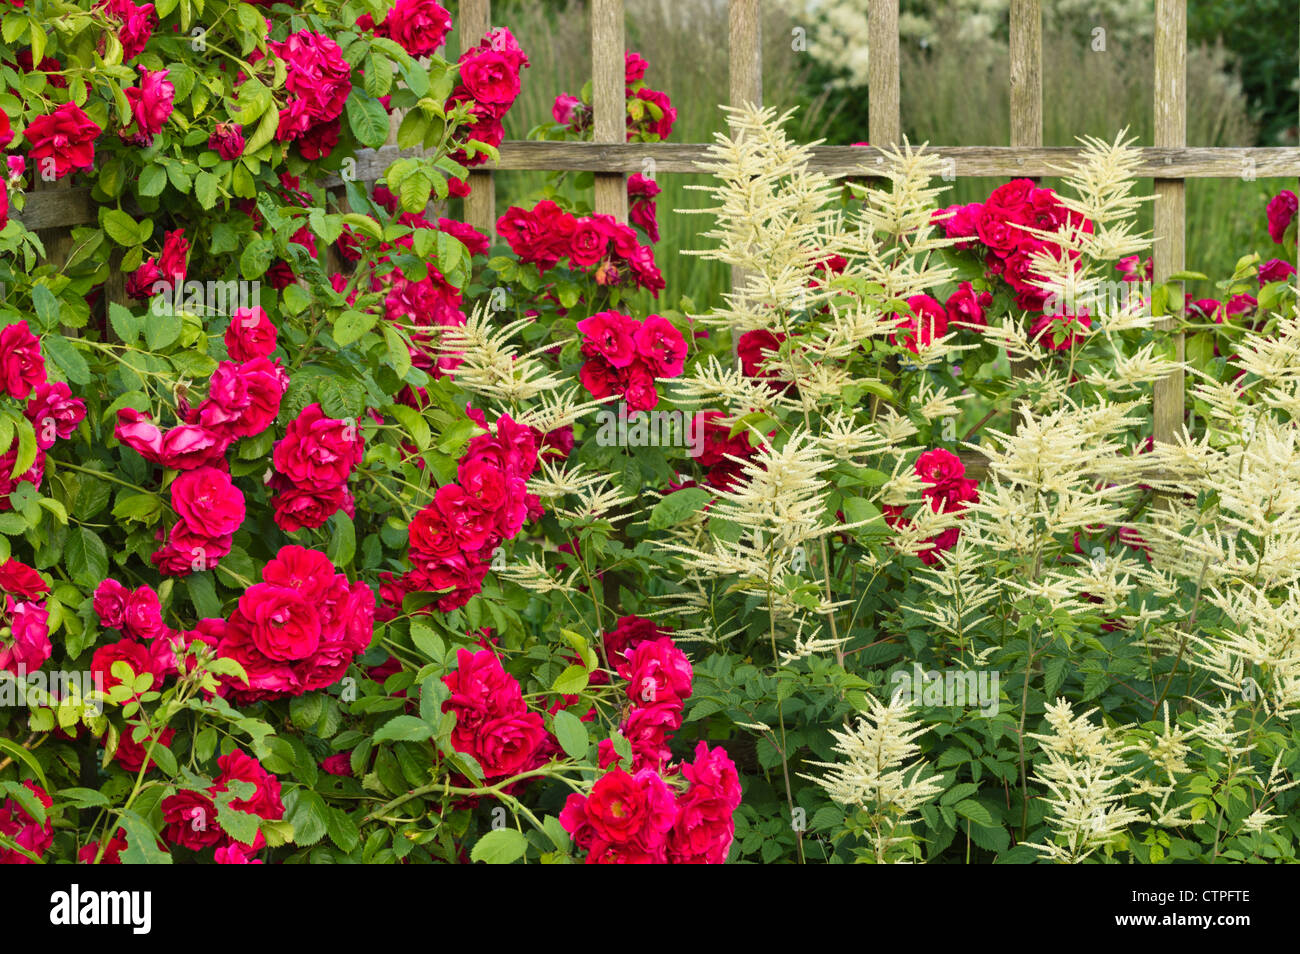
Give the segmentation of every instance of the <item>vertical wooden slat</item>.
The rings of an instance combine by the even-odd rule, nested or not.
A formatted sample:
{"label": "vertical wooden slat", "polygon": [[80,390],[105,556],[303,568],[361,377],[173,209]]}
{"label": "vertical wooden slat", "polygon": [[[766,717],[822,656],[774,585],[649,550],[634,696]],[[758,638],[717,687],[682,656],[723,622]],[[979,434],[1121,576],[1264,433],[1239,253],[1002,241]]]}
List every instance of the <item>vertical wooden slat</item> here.
{"label": "vertical wooden slat", "polygon": [[729,103],[733,106],[740,106],[747,103],[762,105],[762,66],[760,0],[729,0]]}
{"label": "vertical wooden slat", "polygon": [[[1039,147],[1043,145],[1042,80],[1042,14],[1040,0],[1011,0],[1009,14],[1010,145],[1014,147]],[[1033,362],[1029,360],[1011,360],[1010,367],[1012,377],[1022,376]]]}
{"label": "vertical wooden slat", "polygon": [[[1186,146],[1186,0],[1156,0],[1155,58],[1154,144],[1158,147]],[[1185,218],[1185,183],[1180,179],[1156,179],[1154,219],[1154,281],[1159,283],[1184,268]],[[1172,441],[1182,430],[1184,419],[1184,375],[1181,369],[1154,384],[1154,436],[1157,441]],[[1185,355],[1184,335],[1175,336],[1175,359],[1181,363]],[[1169,329],[1176,326],[1176,319],[1172,317],[1161,322],[1158,327]]]}
{"label": "vertical wooden slat", "polygon": [[[729,104],[735,108],[747,104],[762,106],[762,73],[761,18],[758,0],[729,0],[728,64],[729,68]],[[743,288],[747,280],[746,269],[733,265],[731,276],[732,290]]]}
{"label": "vertical wooden slat", "polygon": [[868,74],[869,110],[868,137],[872,146],[886,148],[901,141],[899,40],[898,25],[899,0],[872,0],[869,11],[868,28]]}
{"label": "vertical wooden slat", "polygon": [[[464,200],[465,216],[467,223],[487,235],[495,234],[495,188],[493,174],[489,171],[470,171],[468,182],[471,192]],[[459,32],[462,51],[480,43],[485,33],[491,28],[491,15],[490,0],[461,0],[459,7]]]}
{"label": "vertical wooden slat", "polygon": [[1011,0],[1009,28],[1010,76],[1010,145],[1038,147],[1043,145],[1042,93],[1042,16],[1040,0]]}
{"label": "vertical wooden slat", "polygon": [[[594,141],[598,143],[626,143],[626,90],[624,6],[622,0],[591,0],[591,33],[593,73],[593,121]],[[626,178],[623,174],[599,173],[594,176],[594,205],[596,213],[612,215],[621,223],[627,223],[628,210]]]}

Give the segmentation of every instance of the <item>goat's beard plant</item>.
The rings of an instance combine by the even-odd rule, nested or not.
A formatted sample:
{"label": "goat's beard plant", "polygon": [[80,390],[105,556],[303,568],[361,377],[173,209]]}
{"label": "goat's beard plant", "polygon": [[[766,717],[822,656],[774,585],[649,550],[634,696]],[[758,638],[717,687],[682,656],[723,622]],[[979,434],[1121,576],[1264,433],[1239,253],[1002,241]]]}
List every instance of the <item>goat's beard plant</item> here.
{"label": "goat's beard plant", "polygon": [[[1111,282],[1114,266],[1130,277],[1148,240],[1135,231],[1135,150],[1090,139],[1059,195],[1022,180],[995,192],[997,247],[1025,259],[1018,272],[1037,291],[1013,304],[978,237],[945,224],[963,209],[934,210],[936,159],[904,149],[852,214],[832,209],[832,182],[808,169],[808,148],[787,141],[772,111],[738,110],[714,150],[715,249],[700,253],[743,269],[744,283],[700,323],[726,329],[739,345],[740,370],[716,355],[688,364],[675,399],[721,413],[711,420],[743,440],[735,480],[713,490],[675,490],[655,511],[688,515],[653,544],[669,585],[662,614],[691,621],[677,633],[711,647],[707,715],[752,735],[771,787],[750,786],[740,815],[740,849],[774,837],[794,858],[893,861],[953,857],[1037,860],[1289,859],[1294,851],[1288,827],[1295,663],[1295,520],[1297,322],[1293,294],[1273,271],[1259,277],[1279,315],[1246,326],[1231,320],[1212,330],[1224,356],[1191,368],[1191,422],[1172,442],[1152,443],[1152,385],[1181,367],[1172,357],[1172,332],[1205,328],[1174,286]],[[958,452],[981,450],[988,472],[974,481]],[[1222,285],[1226,299],[1240,292],[1241,274]],[[1055,208],[1046,229],[1033,208]]]}

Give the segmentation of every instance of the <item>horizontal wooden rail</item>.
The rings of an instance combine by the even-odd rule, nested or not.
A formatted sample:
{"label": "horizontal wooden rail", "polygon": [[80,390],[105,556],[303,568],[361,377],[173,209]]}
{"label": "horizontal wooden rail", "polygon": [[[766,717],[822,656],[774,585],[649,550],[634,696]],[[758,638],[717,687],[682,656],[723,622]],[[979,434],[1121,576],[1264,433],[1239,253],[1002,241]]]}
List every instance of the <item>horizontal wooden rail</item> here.
{"label": "horizontal wooden rail", "polygon": [[[500,146],[500,162],[485,168],[508,171],[589,171],[597,173],[633,173],[643,170],[646,158],[654,159],[656,172],[699,173],[695,163],[709,159],[705,144],[602,144],[583,142],[508,141]],[[1188,178],[1239,178],[1300,177],[1300,150],[1284,147],[1188,147],[1166,148],[1141,147],[1142,160],[1138,177],[1167,179]],[[927,147],[927,152],[953,160],[952,174],[958,177],[1049,177],[1079,157],[1081,150],[1075,147],[971,147]],[[97,204],[91,201],[87,187],[30,193],[20,219],[30,230],[68,227],[97,222]],[[872,166],[883,164],[882,152],[872,147],[815,146],[809,169],[834,176],[870,175]],[[419,150],[401,150],[392,145],[376,150],[362,150],[356,157],[355,179],[368,182],[380,178],[389,164],[398,158],[421,154]],[[343,184],[337,175],[322,178],[319,184],[330,189]]]}

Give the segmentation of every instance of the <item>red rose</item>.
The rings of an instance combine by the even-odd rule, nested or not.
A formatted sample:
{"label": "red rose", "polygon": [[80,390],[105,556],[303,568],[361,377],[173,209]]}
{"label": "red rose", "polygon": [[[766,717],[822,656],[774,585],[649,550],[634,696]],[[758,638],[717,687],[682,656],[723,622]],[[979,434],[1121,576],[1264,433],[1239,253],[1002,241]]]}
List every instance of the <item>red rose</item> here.
{"label": "red rose", "polygon": [[222,160],[231,161],[240,157],[243,153],[245,146],[245,139],[241,127],[235,123],[218,123],[208,142],[208,147],[217,153]]}
{"label": "red rose", "polygon": [[326,490],[345,483],[354,466],[360,463],[363,455],[363,441],[355,422],[326,417],[318,403],[306,407],[287,427],[285,437],[275,445],[272,456],[275,469],[289,479],[296,487],[313,490]]}
{"label": "red rose", "polygon": [[85,402],[79,398],[73,398],[69,386],[63,382],[37,384],[24,410],[24,414],[33,425],[39,448],[48,449],[54,445],[56,438],[66,439],[71,437],[86,414]]}
{"label": "red rose", "polygon": [[315,606],[303,598],[297,590],[268,583],[258,583],[249,588],[239,599],[239,611],[252,625],[251,637],[258,650],[269,659],[284,661],[303,659],[315,652],[320,642],[321,630],[319,615]]}
{"label": "red rose", "polygon": [[632,364],[638,354],[636,335],[639,328],[637,321],[631,317],[614,311],[605,311],[593,315],[577,323],[577,328],[584,336],[582,347],[584,355],[591,357],[599,355],[613,368],[625,368]]}
{"label": "red rose", "polygon": [[476,103],[487,106],[492,114],[497,116],[516,99],[520,91],[520,80],[519,73],[510,56],[501,51],[489,49],[465,55],[460,58],[461,69],[460,74],[464,87]]}
{"label": "red rose", "polygon": [[437,223],[438,229],[462,242],[471,255],[486,255],[489,248],[489,240],[487,236],[468,224],[445,218],[438,218]]}
{"label": "red rose", "polygon": [[173,284],[178,284],[184,280],[187,272],[187,259],[189,246],[184,237],[184,229],[177,229],[165,234],[162,252],[160,256],[159,263],[163,279]]}
{"label": "red rose", "polygon": [[15,601],[12,596],[5,595],[4,608],[10,630],[9,640],[0,641],[0,669],[17,674],[20,667],[31,673],[41,668],[52,654],[52,645],[49,639],[48,612],[43,602]]}
{"label": "red rose", "polygon": [[285,41],[268,43],[268,48],[273,55],[285,61],[287,69],[286,89],[289,95],[286,105],[281,111],[276,138],[285,141],[301,138],[313,125],[338,119],[352,87],[350,67],[344,59],[340,48],[334,40],[308,30],[301,30],[288,36]]}
{"label": "red rose", "polygon": [[346,512],[354,512],[352,497],[346,486],[341,485],[322,491],[300,489],[290,485],[278,491],[272,500],[274,521],[281,529],[290,532],[305,528],[310,529],[323,526],[334,513],[342,509]]}
{"label": "red rose", "polygon": [[32,334],[26,322],[21,320],[0,329],[0,392],[19,399],[26,399],[36,387],[46,382],[46,366],[41,353],[39,340]]}
{"label": "red rose", "polygon": [[161,601],[156,591],[146,585],[142,585],[129,593],[126,597],[122,613],[122,628],[130,635],[139,639],[152,639],[164,631],[165,627],[161,613]]}
{"label": "red rose", "polygon": [[661,378],[678,376],[683,372],[687,348],[685,341],[681,333],[672,323],[658,315],[652,314],[647,317],[635,331],[636,352],[654,376]]}
{"label": "red rose", "polygon": [[579,268],[589,268],[598,263],[606,254],[608,247],[608,237],[604,229],[588,216],[576,220],[576,225],[569,241],[568,256],[572,265]]}
{"label": "red rose", "polygon": [[171,486],[172,506],[194,532],[212,537],[219,537],[234,533],[245,520],[245,503],[243,493],[233,485],[229,474],[212,467],[203,467],[180,474]]}
{"label": "red rose", "polygon": [[452,23],[449,13],[439,4],[433,0],[396,0],[381,27],[382,31],[413,57],[429,56],[443,45]]}
{"label": "red rose", "polygon": [[[43,856],[53,842],[53,821],[47,816],[43,822],[38,824],[33,816],[15,799],[11,797],[0,803],[0,832],[18,846],[38,857]],[[13,849],[0,847],[0,865],[13,864],[30,864],[35,863],[27,855]],[[29,779],[22,783],[46,809],[52,808],[53,800],[44,789]]]}
{"label": "red rose", "polygon": [[957,291],[950,296],[944,305],[949,323],[983,327],[987,324],[983,310],[992,303],[992,295],[988,292],[975,293],[970,282],[961,282]]}
{"label": "red rose", "polygon": [[269,355],[276,349],[276,328],[262,308],[256,307],[250,309],[239,309],[233,313],[230,324],[223,337],[229,354],[233,361],[244,362]]}
{"label": "red rose", "polygon": [[164,826],[163,837],[168,843],[196,850],[212,846],[223,840],[225,835],[217,820],[217,811],[212,799],[205,793],[188,790],[182,790],[164,799],[161,804]]}
{"label": "red rose", "polygon": [[533,767],[536,757],[548,738],[541,715],[535,712],[508,715],[488,721],[481,726],[474,746],[463,750],[475,757],[482,767],[486,779],[514,775]]}
{"label": "red rose", "polygon": [[615,767],[595,782],[589,796],[570,795],[560,816],[561,825],[572,834],[576,843],[590,852],[588,862],[599,860],[607,853],[631,852],[638,860],[665,861],[666,838],[675,821],[676,811],[672,792],[657,772],[646,769],[631,775]]}
{"label": "red rose", "polygon": [[909,297],[907,301],[912,314],[898,322],[897,327],[906,334],[892,333],[890,339],[892,343],[898,344],[915,354],[919,354],[918,345],[928,345],[947,334],[947,313],[942,305],[929,295],[920,294]]}
{"label": "red rose", "polygon": [[130,0],[109,0],[102,6],[107,15],[119,23],[118,36],[122,46],[122,62],[128,62],[143,51],[157,24],[157,18],[154,5],[150,3],[137,6]]}
{"label": "red rose", "polygon": [[49,114],[32,119],[23,134],[30,144],[28,156],[35,164],[43,179],[52,173],[54,179],[60,179],[76,169],[90,169],[93,165],[95,140],[102,131],[75,103],[67,102]]}
{"label": "red rose", "polygon": [[965,468],[961,459],[947,450],[936,448],[927,451],[920,455],[913,470],[928,485],[923,492],[935,512],[953,512],[964,510],[967,504],[977,500],[976,482],[965,477]]}
{"label": "red rose", "polygon": [[36,570],[17,560],[10,558],[0,564],[0,590],[29,601],[38,599],[49,591],[49,585]]}
{"label": "red rose", "polygon": [[733,815],[741,800],[741,789],[735,765],[721,746],[711,750],[704,741],[697,743],[694,763],[682,763],[682,773],[689,783],[688,790],[677,798],[677,817],[669,837],[667,858],[673,864],[696,863],[719,864],[725,862],[734,836]]}
{"label": "red rose", "polygon": [[626,662],[618,669],[620,675],[628,681],[626,693],[634,705],[643,706],[659,703],[679,703],[690,696],[692,685],[692,667],[684,653],[676,647],[671,638],[661,637],[656,639],[643,641],[627,654]]}
{"label": "red rose", "polygon": [[753,329],[742,334],[737,343],[737,353],[741,363],[742,372],[746,377],[764,379],[775,377],[776,371],[769,369],[764,369],[763,364],[778,353],[780,344],[786,338],[786,334],[763,329]]}
{"label": "red rose", "polygon": [[169,70],[153,71],[141,68],[140,86],[127,88],[123,91],[131,108],[136,131],[129,139],[138,146],[147,146],[151,144],[155,135],[160,132],[173,112],[174,85],[166,80]]}
{"label": "red rose", "polygon": [[485,725],[494,720],[509,716],[522,716],[526,711],[519,685],[514,677],[505,672],[495,654],[487,650],[472,653],[464,648],[457,650],[457,668],[442,679],[451,693],[441,706],[442,712],[455,712],[458,720],[451,739],[459,750],[468,750]]}
{"label": "red rose", "polygon": [[101,626],[109,628],[120,628],[124,623],[126,607],[131,594],[130,590],[114,579],[109,578],[100,583],[93,596],[93,608],[99,619]]}
{"label": "red rose", "polygon": [[1297,194],[1290,190],[1282,190],[1268,202],[1266,209],[1268,224],[1268,232],[1275,243],[1282,244],[1287,230],[1295,216],[1300,203],[1297,199]]}
{"label": "red rose", "polygon": [[630,51],[625,51],[625,82],[627,86],[631,86],[643,78],[648,67],[647,61],[637,53]]}
{"label": "red rose", "polygon": [[231,800],[230,807],[236,810],[254,814],[264,819],[273,821],[283,818],[285,809],[281,801],[281,786],[278,778],[264,769],[257,759],[239,750],[235,749],[217,759],[221,773],[212,790],[215,794],[228,790],[230,782],[247,782],[255,786],[255,792],[246,798]]}

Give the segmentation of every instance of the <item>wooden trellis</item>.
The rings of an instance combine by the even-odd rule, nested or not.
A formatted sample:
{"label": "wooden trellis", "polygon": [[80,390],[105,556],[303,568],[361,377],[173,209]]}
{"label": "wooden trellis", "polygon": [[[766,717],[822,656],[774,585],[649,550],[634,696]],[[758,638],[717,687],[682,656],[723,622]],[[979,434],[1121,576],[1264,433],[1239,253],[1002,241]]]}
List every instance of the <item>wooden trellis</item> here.
{"label": "wooden trellis", "polygon": [[[593,142],[504,142],[497,164],[471,172],[471,193],[465,204],[467,222],[487,234],[495,230],[493,170],[590,171],[595,175],[595,210],[627,220],[626,178],[652,160],[657,173],[693,173],[707,156],[707,144],[629,144],[625,141],[624,0],[589,0],[593,71]],[[1240,178],[1248,171],[1256,177],[1300,177],[1300,148],[1187,147],[1186,142],[1186,0],[1156,0],[1154,58],[1154,146],[1141,149],[1140,176],[1155,180],[1154,278],[1157,283],[1184,268],[1185,180],[1192,178]],[[1010,70],[1011,142],[1006,146],[931,147],[955,176],[1046,177],[1081,154],[1079,147],[1042,147],[1042,0],[1010,0]],[[867,41],[869,53],[869,139],[877,145],[901,140],[898,0],[871,0]],[[730,104],[762,103],[760,0],[729,0]],[[56,188],[32,194],[21,217],[27,227],[57,233],[97,221],[97,209],[87,189]],[[1154,432],[1157,440],[1170,441],[1184,421],[1184,384],[1181,370],[1156,383],[1154,391]],[[834,176],[859,175],[886,160],[875,147],[821,146],[814,151],[811,167]],[[491,26],[490,0],[460,0],[459,29],[467,45]],[[357,155],[356,179],[373,182],[398,156],[420,154],[390,146]],[[1178,359],[1183,359],[1182,334],[1175,336]],[[339,186],[338,179],[326,179],[324,186]]]}

